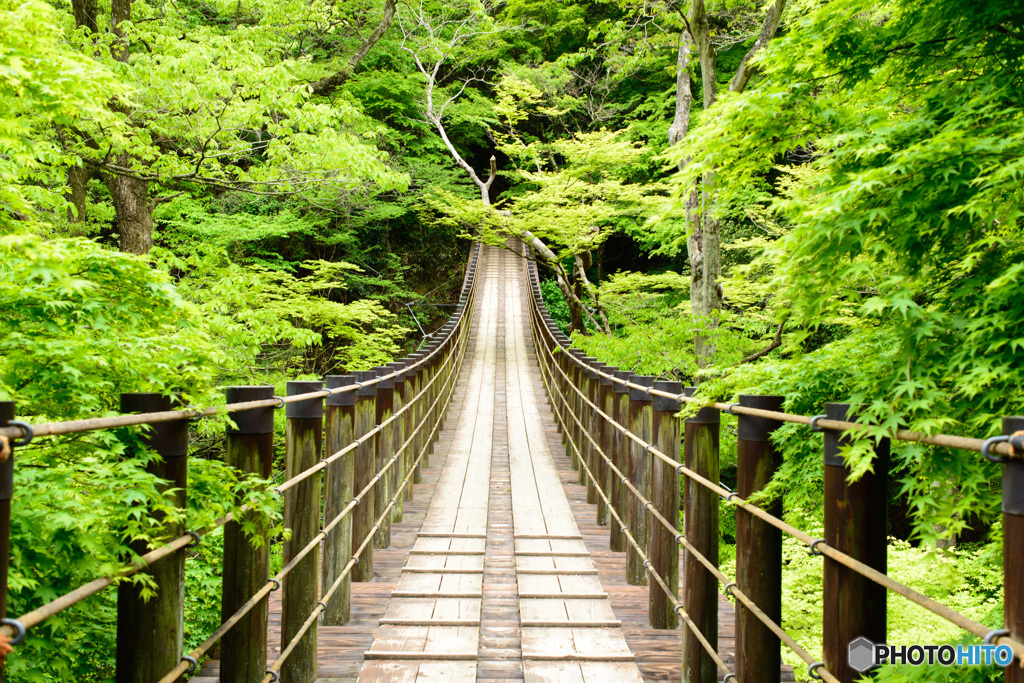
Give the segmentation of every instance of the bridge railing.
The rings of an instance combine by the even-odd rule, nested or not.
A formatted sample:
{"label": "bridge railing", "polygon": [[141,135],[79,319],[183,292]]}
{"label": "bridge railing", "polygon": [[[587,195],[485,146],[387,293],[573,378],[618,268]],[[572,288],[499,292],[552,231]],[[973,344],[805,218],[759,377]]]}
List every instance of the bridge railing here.
{"label": "bridge railing", "polygon": [[[452,396],[468,344],[480,246],[472,248],[458,304],[453,315],[422,349],[404,359],[369,371],[325,377],[325,382],[289,381],[286,396],[275,396],[273,386],[227,387],[225,405],[175,410],[174,398],[158,394],[121,394],[121,416],[31,425],[14,420],[15,404],[0,401],[0,576],[6,598],[6,583],[14,466],[14,452],[35,438],[149,424],[141,441],[162,457],[148,467],[173,490],[176,507],[184,509],[187,493],[188,422],[228,412],[234,423],[227,428],[226,460],[242,473],[271,478],[275,408],[286,409],[285,480],[273,490],[283,497],[284,526],[290,533],[283,547],[283,568],[270,577],[270,541],[253,510],[242,507],[238,520],[231,513],[204,529],[187,530],[177,524],[164,523],[156,529],[174,540],[156,548],[133,546],[137,557],[115,576],[100,577],[17,618],[7,618],[5,601],[0,604],[1,630],[17,645],[33,627],[117,583],[117,681],[172,681],[195,670],[199,659],[221,642],[221,682],[275,681],[283,672],[287,680],[313,680],[316,676],[317,624],[342,625],[350,619],[351,581],[373,580],[373,549],[389,547],[391,521],[402,521],[403,507],[429,458]],[[224,528],[222,623],[202,644],[188,653],[182,652],[186,551],[219,526]],[[280,589],[282,593],[281,650],[268,667],[268,595]],[[155,595],[145,600],[139,587],[123,579],[146,571],[155,586]]]}
{"label": "bridge railing", "polygon": [[[1007,646],[1014,660],[1007,668],[1007,680],[1021,681],[1024,644],[1024,418],[1003,418],[1003,435],[985,440],[896,429],[892,439],[973,451],[1003,464],[1003,496],[1005,628],[994,630],[886,575],[889,438],[876,441],[874,470],[850,484],[841,451],[851,431],[869,427],[851,420],[856,410],[848,404],[826,404],[824,414],[809,417],[781,412],[783,396],[740,396],[738,403],[708,403],[693,397],[694,388],[610,367],[572,347],[571,340],[558,330],[544,306],[535,262],[529,261],[533,339],[543,382],[569,457],[590,502],[597,504],[597,524],[608,525],[610,548],[627,553],[627,581],[634,585],[650,585],[650,624],[655,628],[677,628],[679,618],[684,623],[682,663],[688,681],[779,681],[781,667],[780,644],[784,644],[807,664],[810,677],[847,683],[861,675],[863,661],[849,644],[861,637],[873,644],[885,644],[887,594],[891,591],[993,645]],[[782,461],[770,438],[783,423],[798,423],[824,433],[824,538],[816,538],[782,520],[782,500],[761,508],[746,500],[766,486]],[[781,626],[782,533],[807,544],[810,554],[823,556],[823,661],[818,661]],[[728,490],[719,480],[719,430],[722,411],[738,416],[737,491]],[[719,589],[736,600],[736,670],[729,671],[717,648]],[[736,578],[729,579],[719,568],[719,500],[736,507]],[[697,414],[681,422],[677,415],[685,402],[701,406]],[[684,590],[678,593],[681,558]],[[937,655],[939,662],[953,650],[942,650]]]}

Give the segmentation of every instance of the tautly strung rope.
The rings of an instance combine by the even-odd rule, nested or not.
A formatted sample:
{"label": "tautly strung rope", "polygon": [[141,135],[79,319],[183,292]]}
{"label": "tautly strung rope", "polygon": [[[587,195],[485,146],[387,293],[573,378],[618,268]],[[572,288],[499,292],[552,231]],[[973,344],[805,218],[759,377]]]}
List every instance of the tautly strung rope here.
{"label": "tautly strung rope", "polygon": [[[296,633],[278,656],[261,682],[268,683],[276,679],[274,674],[279,672],[302,638],[324,610],[325,605],[357,562],[362,553],[375,536],[382,523],[396,503],[398,498],[409,484],[417,466],[425,456],[433,439],[439,428],[442,420],[442,415],[438,414],[426,443],[407,474],[398,487],[381,514],[376,520],[369,535],[366,536],[330,589],[325,593]],[[452,381],[446,398],[450,398],[456,382]],[[160,683],[171,683],[175,678],[165,679]]]}
{"label": "tautly strung rope", "polygon": [[[628,529],[624,522],[587,465],[580,450],[572,439],[566,439],[576,454],[579,464],[593,483],[598,494],[605,503],[608,510],[622,530],[624,536],[642,560],[646,572],[657,582],[672,604],[675,611],[680,617],[698,640],[719,669],[726,675],[731,673],[717,652],[703,634],[697,625],[681,606],[677,598],[659,575],[651,569],[651,564],[648,558]],[[557,411],[553,411],[564,431],[568,429],[565,423]],[[542,374],[545,387],[551,394],[546,375]]]}
{"label": "tautly strung rope", "polygon": [[[383,475],[409,446],[427,423],[420,422],[403,444],[366,486],[304,547],[273,577],[202,643],[187,656],[192,659],[198,659],[203,656],[229,631],[264,598],[276,589],[293,568],[324,540],[332,529],[358,505],[358,501],[370,491]],[[438,430],[443,415],[438,413],[434,426],[418,456],[382,515],[377,519],[370,534],[365,538],[332,586],[321,598],[322,603],[327,603],[358,561],[370,540],[375,537],[383,520],[393,507],[428,450]],[[324,608],[320,603],[279,656],[272,670],[278,671],[299,641]],[[449,376],[447,393],[439,393],[427,410],[428,415],[441,401],[448,402],[455,388],[457,373],[453,372]],[[159,683],[172,683],[189,670],[192,662],[184,660],[161,679]],[[465,356],[467,345],[463,342],[457,360],[460,366]]]}
{"label": "tautly strung rope", "polygon": [[[552,367],[557,370],[566,384],[598,415],[641,448],[682,474],[717,494],[729,504],[743,509],[769,524],[808,545],[814,544],[815,550],[820,553],[976,636],[984,638],[993,632],[990,628],[915,590],[860,561],[826,544],[762,509],[751,504],[736,494],[711,481],[662,452],[652,443],[647,442],[616,421],[591,401],[573,382],[554,360],[553,354],[546,344],[540,343]],[[1008,645],[1017,657],[1024,661],[1024,645],[1008,636],[997,636],[991,639],[992,644]],[[612,379],[631,388],[649,390],[652,394],[679,400],[679,395],[659,391],[619,379]],[[770,413],[774,415],[773,411],[747,410],[759,413]],[[824,419],[817,423],[829,429]],[[735,411],[740,413],[740,408],[736,406]],[[605,372],[601,376],[610,377]]]}

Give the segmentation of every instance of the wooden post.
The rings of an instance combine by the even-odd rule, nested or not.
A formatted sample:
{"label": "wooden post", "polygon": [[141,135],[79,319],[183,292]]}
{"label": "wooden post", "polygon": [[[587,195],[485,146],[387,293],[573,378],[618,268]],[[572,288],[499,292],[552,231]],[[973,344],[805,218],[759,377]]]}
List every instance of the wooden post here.
{"label": "wooden post", "polygon": [[[377,482],[374,506],[374,519],[381,519],[379,530],[375,540],[376,548],[389,548],[391,539],[391,523],[390,514],[383,515],[392,494],[390,472],[385,472]],[[375,408],[375,417],[376,425],[381,425],[393,415],[393,395],[394,383],[392,378],[380,380],[377,386],[377,392]],[[380,472],[393,456],[393,422],[383,428],[373,440],[374,450],[375,472]],[[390,374],[390,370],[385,367],[374,368],[378,379]]]}
{"label": "wooden post", "polygon": [[[183,642],[185,552],[177,552],[153,564],[146,571],[155,582],[155,595],[147,599],[142,598],[140,586],[127,581],[118,585],[118,607],[116,661],[116,679],[118,683],[158,680],[181,661]],[[188,421],[181,420],[150,425],[141,435],[142,442],[161,457],[148,462],[146,470],[168,483],[162,489],[177,489],[172,495],[175,507],[184,508],[186,500],[188,436]],[[176,407],[176,400],[158,393],[122,393],[120,399],[121,413],[143,413],[167,411]],[[169,538],[177,538],[186,532],[181,523],[165,524],[164,530]],[[144,543],[135,542],[131,545],[134,552],[141,555],[149,550]]]}
{"label": "wooden post", "polygon": [[[583,356],[584,366],[580,368],[577,385],[583,395],[576,394],[578,399],[577,408],[577,416],[582,427],[577,428],[578,439],[577,444],[581,462],[591,467],[590,444],[585,432],[589,432],[591,409],[584,398],[592,399],[592,387],[593,383],[591,367],[595,366],[597,362],[595,357]],[[587,502],[592,504],[596,498],[596,494],[584,467],[580,465],[578,469],[578,484],[587,488]]]}
{"label": "wooden post", "polygon": [[[267,583],[269,575],[269,544],[246,536],[239,520],[225,524],[222,584],[222,620],[226,621]],[[220,679],[225,683],[247,683],[260,680],[266,671],[267,646],[268,601],[262,599],[221,639],[221,656]],[[273,455],[274,407],[269,407],[231,413],[229,417],[236,424],[227,428],[225,453],[227,464],[244,474],[254,474],[265,479],[270,479]],[[274,386],[235,386],[226,388],[226,403],[235,403],[269,399],[274,396]],[[249,521],[256,521],[254,513],[246,513]]]}
{"label": "wooden post", "polygon": [[[423,367],[421,365],[407,372],[407,384],[410,388],[411,396],[417,396],[422,388],[424,375]],[[417,397],[410,411],[409,424],[410,433],[416,430],[422,420],[424,401],[423,397]],[[422,429],[417,432],[409,448],[410,466],[418,457],[424,437]],[[422,359],[426,354],[419,350],[410,356],[409,362],[410,366]],[[418,464],[415,468],[413,482],[420,483],[422,479],[422,467]]]}
{"label": "wooden post", "polygon": [[[712,647],[717,650],[718,620],[718,581],[688,550],[683,549],[682,606]],[[718,566],[719,530],[719,496],[687,477],[684,486],[684,536],[695,549],[714,565]],[[713,482],[718,482],[720,475],[719,446],[720,418],[718,411],[712,408],[702,408],[694,417],[686,419],[684,425],[684,464],[690,469]],[[682,679],[683,683],[713,683],[719,679],[716,665],[690,630],[686,627],[683,631],[682,662],[683,666]],[[695,387],[686,387],[683,393],[692,397]]]}
{"label": "wooden post", "polygon": [[[677,600],[679,593],[679,545],[676,540],[679,529],[680,495],[679,476],[675,467],[652,455],[650,459],[651,477],[651,502],[654,509],[674,526],[670,531],[658,520],[651,518],[649,551],[652,571],[663,578]],[[677,415],[681,409],[680,400],[654,396],[652,400],[652,440],[658,450],[674,460],[680,461],[680,421]],[[658,629],[675,629],[679,623],[674,606],[658,583],[652,579],[650,584],[649,619],[652,627]],[[682,390],[682,383],[671,381],[654,381],[654,388],[678,395]]]}
{"label": "wooden post", "polygon": [[[373,531],[375,503],[375,487],[371,487],[362,497],[353,511],[352,547],[354,552]],[[355,421],[355,436],[359,439],[373,429],[375,417],[376,385],[358,388],[356,392]],[[372,439],[361,443],[355,451],[354,476],[354,491],[356,495],[369,485],[376,472],[375,468],[374,445]],[[361,582],[372,581],[374,577],[373,564],[373,542],[367,544],[351,573],[352,580]],[[355,372],[357,382],[366,382],[375,378],[376,373],[372,371]]]}
{"label": "wooden post", "polygon": [[[874,473],[869,472],[852,484],[847,481],[849,472],[840,453],[848,439],[840,437],[840,432],[824,431],[824,536],[828,545],[884,573],[887,566],[887,509],[889,454],[889,440],[884,440],[875,447]],[[886,638],[886,608],[887,592],[885,588],[825,556],[823,590],[823,653],[826,668],[844,683],[851,682],[862,676],[848,665],[848,648],[851,641],[862,636],[875,643],[884,643]],[[856,419],[850,415],[850,404],[828,403],[825,407],[825,415],[832,420]]]}
{"label": "wooden post", "polygon": [[[11,502],[13,495],[13,483],[15,448],[10,446],[10,452],[0,465],[0,619],[7,618],[8,588],[8,575],[10,551],[10,530]],[[12,401],[0,401],[0,426],[7,426],[8,422],[15,418],[16,403]],[[3,677],[3,662],[0,660],[0,681]]]}
{"label": "wooden post", "polygon": [[[325,453],[328,458],[351,444],[355,438],[355,391],[349,391],[327,397],[325,411]],[[329,465],[325,473],[324,510],[324,525],[330,523],[352,499],[354,494],[355,452],[351,451]],[[352,557],[352,512],[329,531],[323,546],[323,558],[321,574],[321,595],[325,594],[333,585]],[[341,626],[348,622],[351,616],[351,574],[343,580],[328,602],[323,614],[323,625],[328,626]],[[354,375],[330,375],[325,378],[327,388],[332,389],[353,385],[356,380]]]}
{"label": "wooden post", "polygon": [[[650,443],[652,434],[652,406],[650,394],[643,390],[630,388],[627,425],[630,431],[646,443]],[[630,438],[623,442],[628,450],[628,478],[646,500],[650,500],[651,490],[651,479],[650,456],[646,449]],[[627,527],[639,547],[646,555],[649,536],[649,526],[648,513],[643,503],[631,492],[627,490],[628,503],[627,508]],[[639,554],[632,545],[627,543],[627,582],[631,585],[648,585],[647,571]],[[647,387],[653,387],[654,376],[633,376],[632,382]]]}
{"label": "wooden post", "polygon": [[[403,380],[401,389],[402,395],[401,400],[403,406],[409,406],[401,419],[400,433],[403,445],[409,439],[415,426],[414,419],[414,405],[410,405],[414,394],[414,386],[415,372],[408,370],[409,358],[400,361],[403,368],[402,376]],[[402,479],[409,473],[414,461],[413,444],[409,443],[402,455]],[[410,485],[406,486],[403,493],[403,500],[412,500],[414,491],[413,479],[410,480]],[[396,393],[398,388],[396,384]]]}
{"label": "wooden post", "polygon": [[[614,428],[602,417],[598,416],[596,430],[593,435],[605,456],[597,455],[595,466],[595,474],[606,496],[611,500],[611,470],[604,457],[611,459],[611,438]],[[596,403],[607,416],[613,416],[612,399],[614,395],[612,379],[603,377],[599,381],[599,389]],[[597,503],[597,524],[603,526],[609,524],[609,513],[604,499],[599,497]],[[612,375],[619,369],[615,367],[605,366],[602,370],[607,374]]]}
{"label": "wooden post", "polygon": [[[398,372],[393,382],[393,414],[397,414],[405,405],[405,390],[406,380],[403,362],[394,362],[385,366],[388,372]],[[405,424],[405,412],[393,422],[391,454],[398,454],[406,438]],[[390,492],[396,492],[406,472],[406,453],[402,452],[390,472]],[[402,494],[397,496],[391,514],[391,522],[400,523],[404,518],[404,502],[407,492],[413,487],[406,487]]]}
{"label": "wooden post", "polygon": [[[781,531],[744,510],[736,508],[736,580],[738,588],[745,594],[776,623],[781,623],[782,547]],[[783,424],[779,421],[739,414],[738,419],[737,464],[737,492],[744,500],[763,489],[770,481],[781,463],[781,457],[770,440],[772,432]],[[779,683],[781,674],[781,640],[738,600],[735,605],[736,623],[736,672],[739,680],[755,683]],[[784,398],[779,396],[740,395],[739,406],[775,411],[782,410]],[[782,498],[760,507],[780,519],[783,513]]]}
{"label": "wooden post", "polygon": [[[321,462],[324,399],[317,398],[286,404],[286,480]],[[316,547],[299,562],[283,580],[282,595],[281,644],[286,647],[316,606],[319,599],[319,547]],[[283,561],[285,565],[320,533],[321,509],[321,476],[317,474],[307,478],[284,492],[284,527],[291,530],[291,537],[284,542]],[[312,683],[317,678],[317,625],[315,622],[306,632],[281,670],[282,683]],[[287,381],[287,395],[291,396],[319,391],[324,387],[321,381]]]}
{"label": "wooden post", "polygon": [[[1020,642],[1024,636],[1024,563],[1021,550],[1024,546],[1024,461],[1014,458],[1002,464],[1002,501],[1004,588],[1004,622],[1011,638]],[[1004,680],[1008,683],[1021,683],[1024,679],[1024,673],[1018,659],[1014,658],[1013,662],[1004,669]],[[1024,429],[1024,417],[1005,417],[1002,421],[1002,431],[1004,435],[1011,435]]]}
{"label": "wooden post", "polygon": [[[454,369],[454,359],[448,360],[457,351],[457,337],[448,337],[456,330],[455,322],[448,322],[441,329],[441,334],[446,339],[442,346],[444,350],[440,358],[440,363],[444,365],[438,383],[437,394],[445,397],[445,388]],[[444,428],[444,424],[447,411],[447,402],[443,398],[438,404],[438,436]]]}
{"label": "wooden post", "polygon": [[[610,458],[622,474],[628,476],[629,471],[628,462],[629,442],[619,429],[612,427]],[[631,494],[618,476],[612,471],[610,499],[624,525],[628,519],[628,502]],[[618,424],[625,426],[628,419],[629,393],[627,387],[620,383],[614,383],[612,396],[613,411],[611,415]],[[625,553],[628,543],[619,524],[612,521],[609,525],[609,545],[611,550]],[[615,378],[632,381],[634,375],[628,371],[619,370],[615,372]]]}
{"label": "wooden post", "polygon": [[[588,400],[595,405],[599,405],[600,377],[597,372],[605,367],[604,364],[596,361],[591,362],[585,373],[585,390]],[[592,407],[584,401],[584,417],[583,422],[590,437],[597,441],[600,418]],[[596,475],[599,456],[591,440],[584,435],[582,444],[586,464],[592,474]],[[588,504],[596,504],[599,498],[594,480],[584,473],[586,488],[586,499]]]}
{"label": "wooden post", "polygon": [[568,409],[571,414],[567,423],[569,429],[571,444],[567,444],[567,456],[570,458],[572,469],[576,470],[580,469],[577,451],[583,452],[580,445],[581,439],[581,431],[576,421],[581,418],[581,400],[579,395],[573,387],[582,388],[581,380],[582,372],[580,365],[577,361],[586,358],[582,351],[572,348],[567,352],[572,358],[567,358],[567,369],[568,383],[566,395],[569,401]]}

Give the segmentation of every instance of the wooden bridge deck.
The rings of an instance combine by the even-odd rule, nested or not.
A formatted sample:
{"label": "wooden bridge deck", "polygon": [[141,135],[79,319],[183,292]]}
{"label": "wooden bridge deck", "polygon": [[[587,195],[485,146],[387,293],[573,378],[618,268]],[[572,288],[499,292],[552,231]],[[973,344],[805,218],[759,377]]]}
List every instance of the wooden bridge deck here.
{"label": "wooden bridge deck", "polygon": [[[404,522],[392,526],[392,547],[375,551],[375,581],[352,584],[352,620],[345,626],[319,628],[319,674],[322,681],[502,680],[561,681],[680,681],[681,631],[652,630],[647,623],[647,588],[625,584],[625,555],[608,550],[608,527],[596,525],[594,507],[585,503],[585,489],[577,485],[546,403],[530,339],[525,273],[519,258],[506,251],[486,247],[479,266],[480,282],[470,346],[451,407],[430,464],[405,507]],[[719,648],[726,662],[732,664],[733,607],[723,600],[720,611]],[[280,601],[276,592],[270,604],[270,659],[276,656],[280,641]],[[218,662],[206,662],[199,677],[217,678]]]}

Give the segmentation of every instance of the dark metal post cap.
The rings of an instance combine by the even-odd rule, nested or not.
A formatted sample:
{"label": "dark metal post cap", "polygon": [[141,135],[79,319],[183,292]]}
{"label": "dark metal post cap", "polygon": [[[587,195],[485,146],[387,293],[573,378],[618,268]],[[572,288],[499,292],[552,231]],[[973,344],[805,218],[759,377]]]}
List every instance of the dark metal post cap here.
{"label": "dark metal post cap", "polygon": [[[188,451],[188,421],[183,419],[174,421],[152,424],[142,435],[143,441],[161,455],[167,457],[186,456]],[[153,392],[143,392],[141,393],[121,393],[120,398],[120,409],[122,413],[143,413],[162,412],[182,408],[180,397]]]}
{"label": "dark metal post cap", "polygon": [[[354,385],[356,381],[355,374],[348,374],[346,375],[329,375],[325,377],[326,389],[334,389]],[[349,391],[329,396],[326,400],[326,405],[333,406],[351,406],[355,405],[355,391]]]}
{"label": "dark metal post cap", "polygon": [[[652,409],[657,412],[668,412],[673,414],[679,412],[682,406],[681,402],[676,398],[667,398],[662,396],[654,395],[652,398]],[[653,388],[662,391],[678,396],[682,390],[682,386],[681,382],[675,381],[665,381],[659,380],[654,382]]]}
{"label": "dark metal post cap", "polygon": [[[228,425],[227,434],[264,434],[274,432],[274,406],[266,407],[234,412],[229,414],[229,418],[234,422],[235,427]],[[226,400],[228,404],[270,399],[274,397],[274,387],[269,385],[259,385],[257,386],[230,386],[225,388]]]}
{"label": "dark metal post cap", "polygon": [[[286,404],[286,418],[311,418],[315,419],[323,417],[323,398],[313,398]],[[323,382],[319,381],[288,381],[286,387],[286,396],[294,396],[323,390]]]}
{"label": "dark metal post cap", "polygon": [[[651,402],[652,398],[650,394],[643,390],[630,387],[628,390],[630,401]],[[655,380],[655,376],[634,375],[630,381],[635,384],[641,385],[647,387],[653,387]]]}

